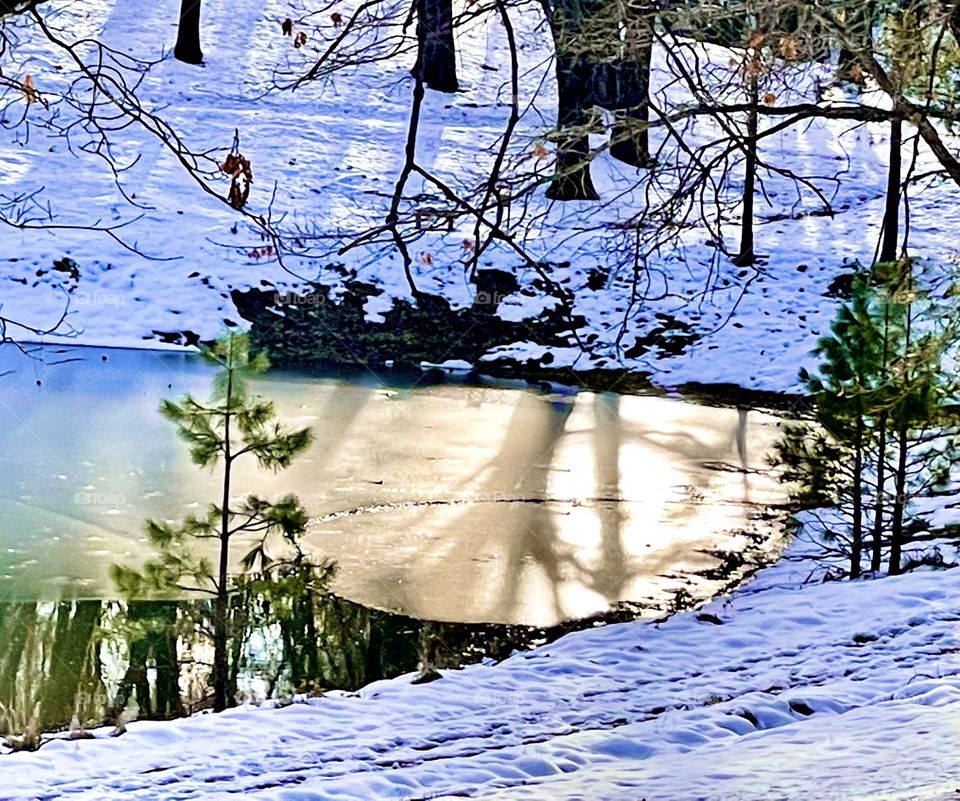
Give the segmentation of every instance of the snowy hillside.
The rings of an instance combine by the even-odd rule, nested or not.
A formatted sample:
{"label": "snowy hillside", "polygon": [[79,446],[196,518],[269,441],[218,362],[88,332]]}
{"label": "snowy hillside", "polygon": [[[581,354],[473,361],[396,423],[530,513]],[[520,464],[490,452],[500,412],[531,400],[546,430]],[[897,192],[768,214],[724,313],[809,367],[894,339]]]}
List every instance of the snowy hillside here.
{"label": "snowy hillside", "polygon": [[[663,619],[590,628],[528,652],[451,671],[428,683],[407,675],[360,689],[164,721],[45,736],[39,751],[0,754],[0,799],[230,799],[398,801],[469,798],[551,801],[930,800],[960,797],[960,568],[808,584],[813,567],[796,539],[783,557],[728,595]],[[188,66],[171,58],[180,0],[47,0],[38,12],[3,19],[10,48],[0,79],[0,209],[21,224],[0,228],[0,328],[19,341],[178,349],[247,325],[232,292],[255,289],[285,297],[319,287],[313,305],[369,289],[356,318],[377,322],[416,290],[458,310],[479,305],[469,273],[479,227],[462,215],[445,231],[415,231],[399,249],[388,234],[393,188],[404,162],[413,89],[410,52],[366,61],[305,84],[296,81],[339,37],[343,18],[365,5],[359,0],[314,7],[299,0],[211,0],[203,4],[204,66]],[[663,242],[640,256],[638,215],[670,192],[669,180],[652,180],[601,152],[590,169],[604,202],[550,203],[543,192],[553,169],[557,102],[552,43],[539,2],[510,4],[518,47],[519,119],[504,155],[504,175],[540,178],[503,209],[515,240],[494,239],[478,264],[517,277],[496,313],[518,326],[569,297],[571,329],[553,327],[551,346],[532,335],[492,346],[477,358],[581,370],[624,368],[668,390],[689,382],[789,393],[799,389],[798,368],[814,366],[813,347],[835,317],[856,262],[873,262],[884,212],[891,120],[866,124],[812,117],[753,143],[782,169],[765,172],[755,193],[758,263],[738,267],[730,260],[744,188],[738,149],[717,204],[718,230],[695,215],[662,223]],[[312,482],[333,485],[343,498],[363,483],[341,517],[416,482],[407,464],[441,460],[417,444],[427,429],[444,442],[443,460],[478,477],[495,465],[461,428],[486,444],[523,441],[523,461],[496,485],[499,501],[541,504],[549,498],[515,493],[534,469],[566,488],[588,475],[551,456],[562,436],[545,424],[540,440],[525,416],[482,430],[474,403],[440,422],[441,411],[411,412],[378,385],[380,416],[363,422],[377,435],[340,448],[367,401],[316,407],[317,428],[335,428],[337,474],[305,461]],[[947,360],[934,357],[921,410],[908,414],[912,351],[919,351],[907,311],[902,351],[888,348],[895,326],[884,308],[881,380],[830,388],[838,399],[873,397],[872,418],[858,405],[855,447],[830,451],[840,467],[815,477],[827,484],[856,470],[856,521],[874,516],[878,557],[883,523],[903,536],[904,508],[912,503],[938,524],[956,524],[952,497],[914,498],[907,478],[908,434],[950,424],[956,392],[927,402]],[[430,187],[425,173],[468,187],[484,186],[511,116],[508,29],[496,13],[476,14],[457,30],[458,94],[426,93],[415,149],[425,172],[412,178],[400,203],[412,218]],[[921,260],[955,266],[960,204],[918,137],[907,137],[900,243]],[[118,122],[106,150],[88,146],[101,133],[80,107],[47,102],[63,93],[76,66],[104,56],[126,63],[148,115]],[[93,434],[86,402],[112,415],[138,401],[153,414],[158,393],[43,397],[57,386],[29,376],[30,399],[59,411],[42,430],[77,425],[117,471],[135,474],[137,461]],[[636,457],[613,436],[604,446],[616,481],[600,500],[614,508],[627,500],[618,473],[679,508],[705,497],[694,471],[677,493],[662,462]],[[750,498],[744,410],[736,410],[738,464],[713,458],[696,426],[677,424],[691,463],[720,470]],[[796,83],[763,103],[834,103],[850,86],[819,86],[828,68],[809,59]],[[251,161],[255,181],[243,214],[222,201],[229,182],[216,166],[233,147]],[[479,537],[429,530],[418,510],[412,529],[429,549],[442,538],[455,559],[467,560]],[[466,581],[432,561],[417,581],[446,582],[463,594],[479,592]],[[231,452],[233,408],[228,399],[216,455],[261,455],[248,445]],[[223,556],[217,607],[221,653],[226,654],[227,556]],[[688,51],[723,73],[731,51],[697,43]],[[218,515],[222,554],[231,535],[229,476]],[[672,86],[666,53],[654,51],[654,91]],[[380,558],[342,538],[340,565]],[[689,123],[689,141],[709,141],[718,117]],[[401,568],[411,558],[398,537],[377,539]],[[134,422],[123,444],[145,451],[151,430]],[[653,444],[664,441],[664,421],[638,412]],[[86,463],[108,497],[118,488],[110,470]],[[13,499],[49,502],[45,477]],[[430,424],[398,436],[400,409]],[[290,235],[282,264],[264,229]],[[174,494],[161,473],[149,495],[165,501]],[[923,475],[933,458],[916,449],[909,468]],[[540,409],[548,422],[567,403],[559,394]],[[677,522],[641,536],[677,541]],[[597,417],[572,418],[574,435],[597,428]],[[138,526],[145,510],[139,501],[122,522]],[[304,26],[294,39],[281,31],[288,16]],[[586,538],[565,506],[572,542]],[[385,2],[394,24],[410,6]],[[589,450],[577,449],[569,462],[590,466]],[[29,443],[10,457],[34,465]],[[455,484],[453,468],[444,467],[437,485]],[[897,478],[883,478],[892,461],[899,441]],[[507,540],[508,527],[476,518]],[[412,271],[408,281],[401,252],[408,245]],[[681,547],[708,553],[692,535]],[[917,286],[899,283],[908,306]],[[299,401],[290,418],[314,413]],[[64,483],[68,470],[43,468]],[[690,107],[701,100],[673,88]],[[677,574],[673,561],[652,570]]]}
{"label": "snowy hillside", "polygon": [[[248,212],[281,216],[328,239],[325,257],[288,258],[283,270],[237,213],[202,191],[155,136],[133,125],[115,135],[116,160],[131,167],[119,179],[135,205],[122,202],[111,174],[97,154],[67,151],[65,141],[38,127],[5,130],[0,138],[0,195],[25,197],[43,187],[32,215],[68,227],[44,233],[3,230],[3,313],[41,328],[55,324],[64,308],[63,273],[49,272],[53,261],[69,255],[79,266],[81,279],[71,291],[67,320],[57,333],[86,343],[157,346],[186,330],[210,338],[240,319],[228,296],[232,289],[275,285],[283,293],[310,278],[338,289],[350,271],[385,291],[367,310],[374,316],[393,298],[410,296],[398,254],[389,244],[367,245],[336,254],[360,223],[382,221],[400,163],[410,105],[409,58],[375,62],[290,91],[276,88],[307,68],[326,42],[295,50],[280,31],[280,20],[297,10],[291,2],[241,0],[204,7],[205,67],[191,67],[167,58],[150,69],[138,91],[149,108],[157,108],[193,150],[227,151],[236,131],[256,176]],[[822,204],[811,193],[799,198],[792,183],[770,176],[758,207],[758,250],[769,257],[755,268],[736,268],[707,244],[709,233],[699,226],[683,231],[649,259],[640,283],[648,300],[633,302],[634,276],[614,272],[598,287],[590,271],[605,268],[624,245],[621,224],[644,202],[635,171],[601,154],[593,178],[609,203],[548,203],[539,189],[524,212],[523,243],[531,254],[558,264],[552,279],[575,295],[573,312],[588,319],[578,338],[592,345],[557,349],[552,364],[652,369],[656,383],[717,382],[781,391],[794,387],[797,371],[836,309],[827,289],[849,260],[873,258],[882,212],[887,150],[885,126],[820,120],[765,140],[764,146],[797,172],[811,176],[837,212],[833,217],[819,215]],[[439,175],[481,175],[492,159],[508,113],[506,35],[495,14],[460,31],[458,66],[463,90],[454,96],[428,92],[421,122],[419,158]],[[95,34],[108,45],[150,61],[171,48],[178,1],[121,2],[48,3],[45,13],[52,30],[69,41]],[[518,15],[523,111],[511,154],[519,162],[532,158],[555,116],[555,91],[549,45],[536,4]],[[419,239],[412,254],[417,288],[468,305],[474,290],[465,276],[463,243],[474,231],[469,227]],[[942,259],[958,213],[946,187],[933,182],[910,198],[911,244],[915,253]],[[15,54],[40,91],[57,86],[66,57],[25,20],[8,23],[22,40]],[[502,315],[515,319],[544,303],[531,287],[538,276],[505,246],[486,251],[483,264],[517,272],[522,289],[504,301]],[[630,349],[667,319],[691,326],[698,346],[680,356]],[[544,349],[522,341],[491,356],[540,357]],[[125,226],[113,232],[136,254],[107,236],[70,227],[95,223]],[[655,66],[655,80],[665,80],[662,64]],[[89,44],[77,49],[90,58]]]}

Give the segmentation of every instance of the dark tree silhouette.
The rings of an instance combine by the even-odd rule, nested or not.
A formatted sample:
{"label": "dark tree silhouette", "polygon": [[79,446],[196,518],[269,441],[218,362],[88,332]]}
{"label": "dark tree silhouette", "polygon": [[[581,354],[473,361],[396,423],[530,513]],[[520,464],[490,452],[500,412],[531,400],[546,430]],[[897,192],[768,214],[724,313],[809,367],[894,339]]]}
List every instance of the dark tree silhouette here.
{"label": "dark tree silhouette", "polygon": [[176,59],[189,64],[200,64],[204,61],[200,43],[200,24],[202,0],[181,0],[181,6],[177,40],[174,50],[174,55]]}
{"label": "dark tree silhouette", "polygon": [[56,728],[70,724],[75,707],[84,667],[90,657],[94,633],[99,623],[102,607],[102,601],[87,600],[74,602],[61,601],[57,607],[55,634],[51,650],[49,669],[42,689],[40,719],[44,727]]}
{"label": "dark tree silhouette", "polygon": [[734,259],[734,263],[741,266],[752,265],[756,260],[754,245],[754,210],[758,162],[757,143],[759,128],[758,110],[759,102],[758,74],[760,70],[759,57],[753,52],[746,62],[747,83],[746,87],[749,107],[747,115],[747,130],[744,144],[745,148],[743,202],[741,224],[740,251]]}
{"label": "dark tree silhouette", "polygon": [[558,93],[556,172],[546,194],[548,198],[556,200],[598,200],[599,196],[593,186],[589,164],[589,110],[594,92],[595,70],[587,51],[589,40],[586,34],[590,17],[602,4],[576,0],[554,0],[551,11],[551,27],[556,49],[556,69]]}
{"label": "dark tree silhouette", "polygon": [[[133,694],[139,709],[137,717],[165,719],[180,716],[183,712],[180,695],[177,623],[178,603],[169,601],[131,601],[127,607],[128,666],[120,683],[113,704],[114,715],[119,718]],[[155,674],[155,696],[151,692],[148,661],[152,657]]]}
{"label": "dark tree silhouette", "polygon": [[418,53],[415,71],[426,86],[437,91],[453,93],[458,90],[458,84],[456,69],[456,54],[453,30],[453,19],[452,0],[416,0]]}
{"label": "dark tree silhouette", "polygon": [[896,119],[891,121],[890,153],[883,225],[882,243],[878,258],[879,262],[894,262],[897,258],[897,253],[899,233],[899,217],[901,170],[902,120]]}
{"label": "dark tree silhouette", "polygon": [[622,109],[613,128],[610,145],[610,155],[617,160],[636,167],[647,167],[650,163],[648,126],[649,116],[649,96],[653,33],[654,12],[643,3],[627,2],[621,23],[624,34],[624,43],[621,61],[613,65],[612,73],[615,80],[615,105],[610,107]]}

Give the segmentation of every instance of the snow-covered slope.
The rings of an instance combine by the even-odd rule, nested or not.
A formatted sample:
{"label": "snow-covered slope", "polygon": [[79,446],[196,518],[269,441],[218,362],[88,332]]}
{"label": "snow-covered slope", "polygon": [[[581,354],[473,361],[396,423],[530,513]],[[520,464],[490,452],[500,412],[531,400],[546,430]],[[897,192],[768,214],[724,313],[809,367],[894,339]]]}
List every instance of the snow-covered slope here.
{"label": "snow-covered slope", "polygon": [[[658,624],[638,622],[576,633],[536,651],[446,674],[440,682],[412,686],[409,677],[274,709],[242,709],[167,723],[135,722],[121,738],[47,742],[39,752],[0,757],[0,798],[155,799],[201,798],[358,799],[490,798],[611,801],[709,799],[929,799],[951,797],[960,786],[960,569],[869,581],[798,586],[789,563],[781,563],[735,594]],[[296,92],[260,95],[276,66],[296,57],[278,26],[294,4],[287,0],[205,3],[205,68],[191,68],[167,59],[149,72],[142,90],[196,149],[229,147],[236,128],[257,176],[250,207],[262,213],[274,197],[275,210],[335,231],[358,216],[382,220],[383,196],[397,170],[410,100],[405,63],[378,64]],[[691,323],[703,338],[691,352],[650,363],[640,356],[627,365],[657,369],[661,383],[720,381],[777,390],[788,390],[837,302],[824,294],[846,258],[870,259],[879,228],[886,161],[884,131],[823,122],[766,142],[809,174],[845,173],[833,218],[782,213],[810,211],[773,180],[766,188],[777,206],[760,209],[759,247],[770,259],[756,272],[716,263],[703,229],[688,231],[650,267],[655,299],[638,307],[630,329],[634,337],[661,311]],[[35,275],[67,254],[82,270],[65,329],[87,343],[157,345],[159,332],[189,329],[210,337],[237,316],[228,291],[265,282],[296,287],[297,280],[264,255],[228,208],[201,193],[155,140],[132,129],[116,137],[118,155],[139,159],[123,179],[145,209],[122,233],[154,261],[102,236],[67,228],[48,233],[0,231],[2,313],[41,326],[55,322],[63,306],[62,275]],[[441,174],[478,166],[463,160],[490,153],[507,113],[498,98],[506,71],[483,69],[503,62],[504,32],[494,18],[461,40],[464,92],[453,98],[430,95],[424,115],[421,158]],[[26,194],[43,186],[59,223],[124,222],[133,215],[95,155],[67,153],[62,141],[21,131],[0,135],[0,195]],[[614,342],[630,292],[630,276],[615,276],[600,290],[585,289],[588,274],[609,243],[601,237],[569,238],[557,234],[603,212],[613,224],[629,216],[635,198],[626,195],[622,207],[547,206],[527,233],[530,250],[572,264],[554,277],[571,288],[600,343],[592,354],[559,353],[578,368],[618,360]],[[43,7],[59,27],[150,58],[172,43],[178,0],[51,2]],[[941,258],[948,250],[960,213],[951,188],[934,184],[911,199],[911,243],[918,253]],[[521,26],[526,100],[544,77],[544,91],[525,116],[517,141],[530,146],[553,121],[553,88],[543,46],[530,34],[538,18],[533,3]],[[421,288],[467,304],[471,291],[456,260],[466,229],[418,246],[415,268]],[[345,264],[393,298],[408,293],[395,253],[354,250]],[[22,73],[33,75],[40,93],[58,81],[57,56],[20,22]],[[595,166],[597,183],[609,197],[636,177],[601,158]],[[343,276],[322,262],[299,264],[298,274],[336,284]],[[490,254],[494,265],[517,270],[515,258],[505,251]],[[519,316],[524,295],[506,301],[507,313]],[[512,352],[535,353],[537,348],[522,342]]]}
{"label": "snow-covered slope", "polygon": [[754,583],[695,612],[681,613],[663,622],[614,625],[569,635],[553,644],[497,664],[475,665],[425,685],[410,685],[410,676],[374,684],[355,694],[336,693],[278,709],[248,708],[167,723],[133,723],[121,738],[50,742],[38,752],[0,758],[0,798],[164,799],[184,798],[369,799],[479,798],[620,801],[627,799],[884,799],[949,797],[960,784],[960,612],[960,570],[918,573],[897,578],[797,586],[798,570],[785,562],[762,572]]}
{"label": "snow-covered slope", "polygon": [[[158,332],[189,330],[214,337],[225,321],[240,322],[228,291],[273,282],[283,293],[303,276],[339,287],[344,276],[329,265],[338,262],[384,290],[372,312],[409,293],[398,256],[390,246],[360,247],[340,257],[332,254],[349,230],[382,221],[400,164],[411,100],[408,57],[376,62],[292,91],[269,91],[278,69],[285,80],[309,64],[325,40],[294,51],[279,22],[301,5],[287,0],[205,3],[203,34],[207,65],[198,69],[167,59],[152,68],[139,91],[149,107],[158,107],[194,150],[227,149],[238,129],[242,151],[252,160],[255,180],[249,210],[286,216],[286,220],[330,237],[330,259],[289,260],[295,276],[282,270],[251,233],[228,207],[202,192],[157,140],[135,126],[112,136],[120,163],[137,161],[121,179],[143,210],[122,203],[109,171],[95,154],[67,152],[64,142],[35,127],[0,133],[0,195],[26,195],[41,188],[57,224],[131,222],[117,234],[159,262],[131,252],[107,237],[69,228],[50,232],[0,230],[0,296],[5,314],[40,326],[57,321],[65,297],[45,276],[37,288],[35,272],[67,254],[78,262],[82,274],[63,330],[88,343],[158,345]],[[557,350],[552,365],[650,368],[664,386],[694,379],[784,391],[795,385],[796,371],[833,316],[836,300],[824,295],[846,259],[871,260],[878,235],[883,201],[887,144],[884,127],[821,121],[764,139],[764,156],[816,180],[838,212],[834,218],[809,214],[821,205],[782,178],[766,176],[758,209],[758,250],[770,258],[756,270],[735,268],[708,244],[708,231],[694,226],[648,260],[640,286],[651,299],[630,306],[632,275],[614,273],[600,289],[586,286],[592,268],[608,266],[624,245],[623,223],[644,203],[636,172],[601,155],[592,167],[601,195],[617,202],[548,204],[539,189],[527,209],[522,243],[535,258],[571,265],[554,269],[553,279],[576,295],[574,310],[589,319],[580,340],[593,342],[587,354],[574,347]],[[462,91],[453,97],[429,92],[422,116],[418,159],[428,170],[464,181],[489,167],[508,113],[506,36],[496,14],[490,14],[463,31],[458,44]],[[51,0],[41,8],[68,40],[94,34],[119,50],[152,60],[173,43],[179,0],[124,2]],[[521,48],[523,118],[514,138],[514,159],[529,158],[553,123],[555,98],[549,44],[536,3],[513,12]],[[449,234],[424,236],[413,247],[414,269],[421,290],[443,294],[456,305],[468,304],[473,291],[464,274],[462,242],[474,234],[466,220]],[[916,254],[949,259],[950,234],[959,224],[954,187],[934,183],[916,190],[910,204],[911,246]],[[22,43],[15,52],[40,93],[57,88],[64,59],[24,19],[12,24]],[[662,359],[657,349],[626,359],[636,340],[673,317],[702,338],[690,352]],[[490,265],[517,271],[524,289],[536,278],[507,246],[487,252]],[[502,311],[515,319],[543,302],[535,293],[508,297]],[[543,349],[526,341],[500,353],[537,357]],[[321,27],[320,34],[330,39],[338,32]],[[628,330],[616,345],[625,318]]]}

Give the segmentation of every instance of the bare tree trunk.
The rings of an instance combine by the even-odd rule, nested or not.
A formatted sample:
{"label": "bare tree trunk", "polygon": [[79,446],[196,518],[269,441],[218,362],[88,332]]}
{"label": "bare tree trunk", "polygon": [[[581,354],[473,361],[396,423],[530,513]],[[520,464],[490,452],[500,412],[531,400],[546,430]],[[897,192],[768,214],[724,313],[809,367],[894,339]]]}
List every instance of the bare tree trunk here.
{"label": "bare tree trunk", "polygon": [[862,506],[863,484],[862,478],[863,462],[863,450],[864,422],[862,414],[858,409],[857,413],[854,444],[854,453],[853,518],[850,566],[850,577],[854,579],[861,575],[861,563],[863,544]]}
{"label": "bare tree trunk", "polygon": [[753,197],[756,191],[757,179],[757,134],[759,127],[759,115],[756,108],[760,103],[760,91],[758,79],[759,65],[759,57],[751,49],[750,59],[747,63],[747,101],[751,105],[747,115],[746,159],[744,163],[743,190],[743,215],[740,221],[740,251],[732,263],[742,266],[754,263],[757,259],[753,246]]}
{"label": "bare tree trunk", "polygon": [[[179,662],[177,654],[177,636],[175,630],[178,606],[176,602],[134,601],[128,604],[126,622],[131,625],[132,634],[128,642],[128,664],[113,701],[113,715],[118,718],[128,704],[132,694],[136,697],[139,719],[178,717],[182,712],[179,683]],[[152,653],[156,671],[156,701],[151,698],[148,670],[148,661]]]}
{"label": "bare tree trunk", "polygon": [[204,61],[200,43],[201,0],[181,0],[181,5],[177,40],[174,50],[174,57],[178,60],[190,64],[200,64]]}
{"label": "bare tree trunk", "polygon": [[555,174],[546,193],[547,197],[554,200],[598,200],[599,196],[594,187],[590,171],[589,157],[590,151],[588,133],[589,116],[579,100],[580,88],[584,83],[577,74],[577,67],[568,59],[557,57],[557,72],[559,88],[558,128],[559,134],[557,145]]}
{"label": "bare tree trunk", "polygon": [[228,675],[226,696],[228,705],[235,705],[238,694],[238,684],[244,648],[249,634],[249,605],[235,596],[229,598],[228,615]]}
{"label": "bare tree trunk", "polygon": [[0,624],[0,704],[9,707],[13,707],[17,686],[17,678],[20,671],[27,642],[37,623],[37,603],[9,603],[3,605],[3,615]]}
{"label": "bare tree trunk", "polygon": [[[884,407],[877,416],[877,445],[878,451],[875,490],[875,507],[872,536],[871,572],[879,572],[882,565],[882,539],[883,517],[886,476],[886,456],[888,413]],[[881,367],[882,373],[885,381],[888,367],[889,333],[890,316],[889,302],[884,303],[883,341]]]}
{"label": "bare tree trunk", "polygon": [[651,11],[644,5],[628,1],[623,22],[626,37],[623,58],[616,66],[617,86],[620,102],[617,106],[624,109],[618,117],[611,134],[610,154],[613,158],[635,167],[647,167],[650,163],[648,121],[649,117],[649,95],[653,34],[653,17]]}
{"label": "bare tree trunk", "polygon": [[58,603],[55,637],[51,650],[49,671],[41,691],[41,724],[51,728],[65,726],[71,722],[83,673],[83,668],[88,658],[95,631],[100,621],[102,601],[78,601],[73,604],[69,602]]}
{"label": "bare tree trunk", "polygon": [[227,622],[228,608],[227,597],[225,593],[218,593],[214,603],[214,711],[224,711],[227,707],[227,701],[229,680],[228,665],[228,627]]}
{"label": "bare tree trunk", "polygon": [[901,559],[903,540],[903,526],[904,510],[906,502],[905,493],[907,453],[908,445],[906,424],[897,431],[898,445],[899,449],[897,470],[895,476],[895,489],[896,495],[892,512],[891,531],[891,541],[888,572],[889,576],[901,573]]}
{"label": "bare tree trunk", "polygon": [[588,109],[592,104],[594,77],[594,66],[586,53],[580,26],[583,12],[577,0],[554,0],[551,26],[556,49],[556,71],[558,87],[558,130],[555,174],[545,195],[552,200],[598,200],[599,196],[594,188],[590,172],[589,117]]}
{"label": "bare tree trunk", "polygon": [[879,414],[877,421],[878,437],[878,450],[875,492],[875,509],[872,536],[871,571],[878,572],[882,565],[882,537],[883,515],[886,474],[886,463],[887,413],[884,411]]}
{"label": "bare tree trunk", "polygon": [[231,414],[233,386],[233,342],[231,338],[231,351],[228,357],[226,400],[227,411],[224,415],[224,469],[222,491],[219,562],[217,578],[216,595],[214,606],[214,711],[221,711],[227,708],[229,679],[228,662],[228,584],[230,524],[230,498],[232,463],[233,456],[231,450]]}
{"label": "bare tree trunk", "polygon": [[753,264],[756,260],[754,248],[754,202],[757,162],[758,108],[759,101],[758,72],[754,67],[758,67],[757,55],[752,53],[748,66],[749,70],[748,83],[748,100],[750,107],[747,123],[746,150],[740,249],[734,263],[741,266]]}
{"label": "bare tree trunk", "polygon": [[416,0],[418,49],[418,56],[415,68],[426,86],[437,91],[452,93],[457,91],[458,85],[456,70],[456,54],[453,27],[452,0]]}
{"label": "bare tree trunk", "polygon": [[153,707],[150,695],[147,660],[149,655],[149,642],[147,638],[139,637],[130,643],[129,648],[128,664],[113,701],[113,716],[119,719],[129,703],[131,694],[135,697],[138,708],[138,717],[144,720],[153,716]]}
{"label": "bare tree trunk", "polygon": [[160,630],[155,633],[153,643],[156,672],[156,698],[155,713],[162,718],[176,717],[182,714],[179,678],[180,667],[178,655],[178,641],[175,629],[178,611],[177,603],[164,602],[157,605],[155,611],[155,619],[162,622]]}
{"label": "bare tree trunk", "polygon": [[[906,493],[906,479],[910,420],[908,414],[907,403],[901,402],[898,412],[899,420],[897,426],[898,462],[895,475],[895,498],[892,511],[891,530],[891,539],[888,573],[893,576],[902,572],[901,559],[903,541],[903,524],[905,507],[907,502]],[[911,305],[908,301],[906,308],[905,334],[902,354],[905,360],[910,358],[912,333]],[[909,266],[901,265],[897,288],[912,289],[912,280]],[[902,374],[902,390],[908,393],[912,377],[908,368]]]}
{"label": "bare tree trunk", "polygon": [[878,261],[882,263],[895,261],[897,257],[897,247],[898,243],[901,170],[902,123],[900,119],[891,120],[891,130],[888,175],[885,206],[882,243]]}

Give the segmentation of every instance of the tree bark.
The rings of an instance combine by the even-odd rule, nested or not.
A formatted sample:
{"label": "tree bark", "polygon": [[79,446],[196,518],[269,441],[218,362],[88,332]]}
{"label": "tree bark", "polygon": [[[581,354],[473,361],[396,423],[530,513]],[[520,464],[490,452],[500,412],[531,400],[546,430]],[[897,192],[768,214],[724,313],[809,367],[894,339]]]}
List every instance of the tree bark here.
{"label": "tree bark", "polygon": [[907,454],[908,446],[908,434],[906,426],[902,426],[897,433],[899,450],[897,471],[895,477],[895,488],[896,496],[892,512],[891,531],[891,540],[888,573],[890,575],[898,575],[901,571],[901,559],[903,540],[903,526],[904,510],[906,501],[905,494]]}
{"label": "tree bark", "polygon": [[190,64],[201,64],[203,60],[203,54],[201,49],[200,38],[201,0],[181,0],[181,5],[177,40],[174,50],[174,57],[178,60]]}
{"label": "tree bark", "polygon": [[861,563],[863,544],[862,504],[863,486],[862,474],[863,466],[863,454],[864,421],[862,412],[858,410],[856,419],[854,443],[854,474],[853,497],[853,519],[850,564],[850,577],[854,579],[861,575]]}
{"label": "tree bark", "polygon": [[[176,628],[178,606],[177,602],[155,601],[132,601],[127,606],[127,621],[132,627],[134,633],[128,641],[128,665],[113,700],[113,716],[119,717],[128,704],[132,693],[137,701],[139,718],[173,718],[182,714],[179,680],[179,665]],[[152,653],[156,672],[156,700],[151,698],[148,674],[148,661]]]}
{"label": "tree bark", "polygon": [[99,623],[102,601],[79,601],[75,603],[62,602],[58,605],[54,639],[51,649],[49,671],[41,691],[41,724],[49,729],[69,725],[73,715],[84,669],[89,653],[94,633]]}
{"label": "tree bark", "polygon": [[620,101],[617,105],[622,111],[614,125],[611,136],[610,153],[613,158],[635,167],[642,168],[650,165],[649,137],[649,95],[653,34],[653,16],[645,6],[638,7],[636,3],[627,3],[623,22],[626,38],[622,60],[616,65],[617,91]]}
{"label": "tree bark", "polygon": [[885,485],[887,422],[887,415],[884,411],[879,414],[877,422],[878,436],[878,449],[875,497],[875,507],[872,536],[871,571],[876,572],[880,571],[882,564],[882,534]]}
{"label": "tree bark", "polygon": [[881,248],[878,259],[880,263],[896,261],[897,256],[897,248],[899,236],[899,219],[901,168],[902,121],[894,118],[891,122],[888,175],[882,232],[883,232]]}
{"label": "tree bark", "polygon": [[224,416],[224,469],[222,491],[220,530],[219,534],[220,546],[213,625],[214,633],[214,711],[222,711],[227,708],[229,679],[228,662],[228,627],[229,575],[230,505],[231,477],[233,456],[231,449],[231,417],[234,370],[233,341],[231,339],[231,351],[228,357],[226,396],[226,412]]}
{"label": "tree bark", "polygon": [[558,88],[557,145],[555,173],[546,194],[549,199],[564,201],[573,200],[598,200],[599,196],[594,187],[590,173],[589,116],[588,109],[592,104],[596,75],[580,29],[587,13],[578,0],[554,0],[552,11],[551,25],[556,51],[556,72]]}
{"label": "tree bark", "polygon": [[452,93],[457,91],[458,85],[456,70],[456,53],[453,26],[452,0],[416,0],[417,22],[418,55],[415,69],[426,86],[437,91]]}
{"label": "tree bark", "polygon": [[234,595],[229,598],[228,611],[228,659],[227,663],[228,673],[226,695],[226,703],[231,706],[235,704],[238,693],[239,675],[243,658],[243,652],[249,632],[249,605],[243,602],[243,599]]}
{"label": "tree bark", "polygon": [[138,717],[142,719],[152,718],[153,705],[150,696],[147,661],[149,654],[149,641],[145,638],[139,637],[130,643],[127,668],[120,682],[115,696],[113,700],[113,714],[117,719],[121,716],[128,705],[131,694],[135,697],[138,708]]}
{"label": "tree bark", "polygon": [[34,635],[37,624],[37,603],[11,603],[4,604],[2,626],[0,626],[0,703],[8,707],[13,707],[16,693],[18,677],[29,638]]}
{"label": "tree bark", "polygon": [[[733,262],[739,266],[752,265],[756,260],[754,245],[754,202],[757,162],[757,151],[759,90],[757,72],[751,67],[748,79],[748,97],[751,108],[748,112],[747,127],[744,187],[743,194],[740,249]],[[759,66],[756,55],[752,54],[749,64]]]}
{"label": "tree bark", "polygon": [[170,718],[179,716],[182,712],[179,678],[180,667],[178,653],[178,640],[176,632],[178,605],[174,602],[152,602],[151,607],[151,617],[157,629],[153,634],[152,643],[156,673],[156,701],[154,711],[159,718]]}

